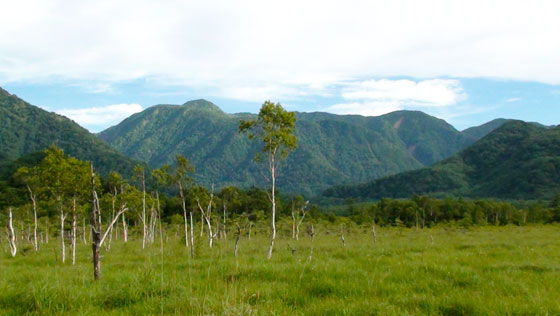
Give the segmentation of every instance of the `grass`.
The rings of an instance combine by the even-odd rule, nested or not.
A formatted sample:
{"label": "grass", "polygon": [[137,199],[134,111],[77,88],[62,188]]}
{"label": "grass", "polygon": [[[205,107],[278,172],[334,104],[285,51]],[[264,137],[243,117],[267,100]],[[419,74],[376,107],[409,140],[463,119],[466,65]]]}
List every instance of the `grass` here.
{"label": "grass", "polygon": [[[376,244],[366,228],[353,227],[347,231],[345,248],[336,229],[319,228],[313,247],[313,258],[309,260],[311,241],[307,235],[297,242],[283,234],[279,237],[272,260],[266,261],[267,235],[241,239],[238,258],[233,256],[233,238],[216,242],[212,250],[207,247],[205,238],[198,242],[196,259],[189,258],[181,239],[170,233],[162,257],[157,243],[142,251],[138,240],[126,244],[115,240],[110,251],[102,250],[102,280],[93,282],[90,245],[79,244],[77,265],[59,263],[59,244],[53,240],[36,254],[31,250],[12,259],[5,251],[0,258],[0,315],[319,315],[560,315],[560,226],[529,226],[525,227],[488,227],[469,230],[446,228],[420,230],[392,228],[379,228]],[[293,255],[288,245],[296,249]]]}

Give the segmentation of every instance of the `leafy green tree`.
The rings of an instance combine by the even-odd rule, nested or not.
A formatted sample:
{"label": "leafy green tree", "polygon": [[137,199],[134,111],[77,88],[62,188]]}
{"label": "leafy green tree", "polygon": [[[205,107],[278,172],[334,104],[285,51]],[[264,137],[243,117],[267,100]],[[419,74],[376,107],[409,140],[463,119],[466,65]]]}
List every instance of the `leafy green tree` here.
{"label": "leafy green tree", "polygon": [[256,159],[259,162],[265,155],[270,173],[271,190],[270,199],[272,206],[272,233],[270,247],[266,258],[270,259],[272,252],[276,235],[275,214],[276,216],[276,201],[275,196],[276,192],[276,173],[280,159],[286,158],[289,152],[297,147],[297,139],[294,133],[296,120],[294,112],[288,112],[278,103],[275,104],[270,101],[265,101],[262,106],[256,120],[251,120],[247,121],[241,120],[239,124],[239,133],[247,133],[249,139],[259,138],[263,145],[261,153],[257,154]]}

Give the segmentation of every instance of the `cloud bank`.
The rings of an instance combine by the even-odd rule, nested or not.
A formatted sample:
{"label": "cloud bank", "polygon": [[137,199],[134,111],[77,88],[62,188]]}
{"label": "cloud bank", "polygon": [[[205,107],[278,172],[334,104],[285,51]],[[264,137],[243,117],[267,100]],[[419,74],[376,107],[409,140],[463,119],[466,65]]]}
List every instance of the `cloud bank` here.
{"label": "cloud bank", "polygon": [[114,104],[105,106],[85,108],[75,109],[62,109],[56,110],[57,113],[65,116],[73,120],[82,126],[93,132],[98,132],[109,126],[116,125],[124,119],[135,113],[142,111],[142,107],[138,104]]}
{"label": "cloud bank", "polygon": [[406,79],[398,80],[391,80],[383,79],[348,83],[342,90],[341,95],[345,102],[336,104],[325,108],[324,111],[341,114],[359,114],[369,116],[374,116],[383,114],[398,110],[414,108],[441,108],[455,105],[467,98],[467,94],[463,89],[459,81],[452,79],[439,79],[416,81]]}
{"label": "cloud bank", "polygon": [[[144,78],[190,88],[200,94],[242,100],[284,99],[299,96],[329,94],[328,87],[363,78],[396,78],[486,77],[560,84],[560,41],[556,40],[560,22],[557,16],[560,6],[556,1],[438,1],[297,1],[268,2],[264,1],[122,1],[0,0],[3,15],[0,24],[0,84],[7,82],[51,80],[58,77],[67,80],[94,80],[106,83],[99,90],[110,90],[110,83]],[[449,102],[454,95],[437,94],[443,99],[434,100],[429,96],[423,97],[418,86],[396,101],[403,102],[403,98],[436,104]],[[374,88],[376,95],[360,95],[360,86],[355,92],[347,91],[347,99],[378,100],[378,94],[384,93],[382,87]],[[363,83],[380,86],[384,82],[374,81]],[[428,82],[426,89],[435,89]]]}

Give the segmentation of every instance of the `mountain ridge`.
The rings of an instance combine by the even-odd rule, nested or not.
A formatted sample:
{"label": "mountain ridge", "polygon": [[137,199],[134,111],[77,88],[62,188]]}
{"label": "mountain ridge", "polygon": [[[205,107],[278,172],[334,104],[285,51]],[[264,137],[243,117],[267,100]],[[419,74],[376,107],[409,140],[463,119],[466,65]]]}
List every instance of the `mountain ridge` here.
{"label": "mountain ridge", "polygon": [[[445,121],[418,111],[399,111],[375,117],[355,115],[339,115],[322,112],[296,112],[296,132],[300,146],[288,158],[280,172],[279,185],[281,190],[294,190],[309,194],[318,193],[330,185],[363,181],[421,167],[432,164],[453,154],[474,142],[475,138],[464,135]],[[244,187],[263,184],[261,167],[252,162],[253,155],[260,150],[258,144],[249,142],[237,133],[237,126],[240,119],[256,118],[256,114],[244,113],[227,114],[210,101],[200,99],[186,102],[182,105],[158,105],[150,107],[125,119],[120,123],[103,131],[97,135],[128,156],[147,162],[152,167],[173,163],[174,155],[180,153],[190,159],[197,169],[196,177],[202,184],[237,185]]]}
{"label": "mountain ridge", "polygon": [[324,195],[329,197],[378,199],[384,197],[401,198],[424,194],[439,196],[447,195],[478,198],[539,199],[549,199],[560,190],[560,127],[543,127],[517,120],[509,120],[499,127],[472,145],[453,156],[426,168],[401,173],[358,185],[336,186],[325,190]]}

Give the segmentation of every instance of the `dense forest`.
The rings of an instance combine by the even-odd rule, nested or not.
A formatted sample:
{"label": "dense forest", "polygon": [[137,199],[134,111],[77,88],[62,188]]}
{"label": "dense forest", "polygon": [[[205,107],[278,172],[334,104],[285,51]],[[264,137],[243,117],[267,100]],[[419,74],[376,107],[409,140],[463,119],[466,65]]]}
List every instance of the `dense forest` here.
{"label": "dense forest", "polygon": [[[485,128],[474,136],[460,132],[443,120],[415,111],[399,111],[376,117],[366,117],[355,115],[337,115],[326,113],[295,113],[297,121],[295,132],[299,145],[283,164],[278,185],[283,191],[311,195],[317,194],[332,185],[357,183],[429,165],[448,157],[476,141],[477,137],[492,130]],[[205,100],[194,100],[181,105],[156,105],[133,115],[119,124],[101,132],[98,136],[128,156],[146,162],[155,169],[164,164],[172,164],[176,154],[182,154],[197,166],[196,180],[207,187],[214,182],[218,187],[233,185],[241,187],[260,186],[264,184],[261,168],[252,163],[253,153],[258,150],[257,146],[237,133],[238,120],[254,118],[255,114],[227,114],[214,104]]]}
{"label": "dense forest", "polygon": [[443,196],[450,195],[458,197],[534,200],[539,199],[549,200],[560,191],[560,127],[544,127],[520,121],[509,121],[474,144],[454,156],[432,166],[379,179],[365,184],[333,187],[323,192],[327,196],[345,198],[351,197],[377,199],[384,197],[403,198],[418,194],[428,194],[434,196]]}

